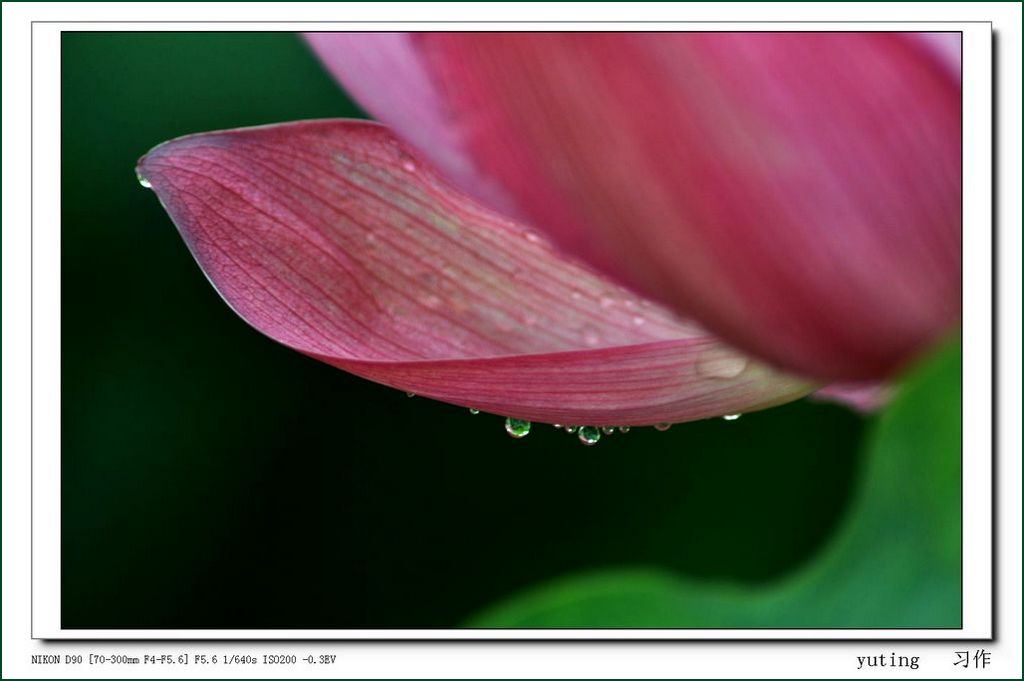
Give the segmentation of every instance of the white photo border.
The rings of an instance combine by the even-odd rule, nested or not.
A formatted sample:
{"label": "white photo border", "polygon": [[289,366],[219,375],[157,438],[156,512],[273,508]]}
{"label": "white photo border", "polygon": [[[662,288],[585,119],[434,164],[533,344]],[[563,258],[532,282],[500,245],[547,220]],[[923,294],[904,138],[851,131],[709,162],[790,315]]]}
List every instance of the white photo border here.
{"label": "white photo border", "polygon": [[991,82],[991,28],[987,25],[881,24],[747,23],[610,25],[589,23],[428,23],[407,24],[304,23],[300,24],[202,23],[172,25],[172,31],[333,31],[552,30],[707,31],[962,31],[964,177],[972,180],[964,188],[964,338],[962,486],[963,526],[974,530],[962,532],[962,628],[954,629],[457,629],[135,630],[100,630],[62,629],[60,618],[60,186],[44,178],[60,177],[60,36],[64,31],[168,31],[164,23],[97,26],[65,23],[35,23],[32,36],[33,116],[32,236],[33,240],[33,579],[33,637],[48,639],[365,639],[406,640],[552,639],[556,640],[757,639],[857,639],[983,639],[991,637],[991,336],[991,183],[981,178],[992,167],[986,144],[973,137],[985,135],[984,121],[991,121],[990,92],[977,91]]}
{"label": "white photo border", "polygon": [[[252,30],[245,24],[218,22],[175,23],[170,27],[161,22],[103,24],[63,22],[35,22],[32,27],[33,119],[32,229],[33,249],[33,436],[32,440],[33,548],[33,637],[48,639],[352,639],[535,640],[780,639],[983,639],[991,637],[991,370],[992,335],[991,198],[990,168],[985,121],[991,121],[991,27],[987,24],[872,23],[868,24],[728,22],[701,23],[698,30],[749,31],[958,31],[962,32],[964,176],[972,179],[963,189],[964,351],[963,378],[962,523],[972,531],[962,533],[962,627],[958,629],[724,629],[456,629],[114,630],[63,629],[60,624],[60,489],[60,186],[45,179],[60,176],[60,40],[63,31],[203,31]],[[694,23],[612,24],[587,22],[555,23],[328,23],[282,23],[260,24],[259,31],[531,30],[696,30]]]}

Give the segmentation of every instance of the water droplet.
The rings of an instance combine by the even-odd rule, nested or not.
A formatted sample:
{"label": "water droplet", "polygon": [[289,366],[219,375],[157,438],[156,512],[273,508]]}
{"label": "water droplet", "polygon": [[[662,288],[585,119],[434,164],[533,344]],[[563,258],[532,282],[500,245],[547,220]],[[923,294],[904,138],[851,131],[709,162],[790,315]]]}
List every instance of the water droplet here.
{"label": "water droplet", "polygon": [[597,330],[593,327],[587,325],[582,332],[583,343],[589,347],[595,347],[599,345],[601,341],[601,338]]}
{"label": "water droplet", "polygon": [[522,233],[526,240],[532,243],[537,243],[541,241],[541,238],[539,234],[531,230],[527,230]]}
{"label": "water droplet", "polygon": [[409,391],[407,392],[406,393],[407,397],[412,398],[416,397],[416,394],[413,392]]}
{"label": "water droplet", "polygon": [[581,291],[574,289],[571,293],[571,298],[574,300],[578,300],[582,299],[583,295]]}
{"label": "water droplet", "polygon": [[697,367],[697,372],[702,375],[714,378],[727,379],[738,377],[748,366],[748,359],[736,354],[716,352],[705,355],[698,360]]}
{"label": "water droplet", "polygon": [[441,307],[443,303],[442,299],[438,296],[433,294],[427,294],[420,299],[420,302],[426,307],[430,309],[437,309]]}
{"label": "water droplet", "polygon": [[553,427],[557,429],[562,429],[564,425],[560,424],[552,424]]}
{"label": "water droplet", "polygon": [[579,427],[570,425],[566,425],[565,427],[564,425],[564,430],[569,433],[575,433]]}
{"label": "water droplet", "polygon": [[526,420],[514,419],[510,417],[506,419],[505,427],[506,432],[512,437],[518,439],[524,437],[529,434],[531,427],[531,422]]}
{"label": "water droplet", "polygon": [[137,170],[136,173],[137,179],[140,185],[144,188],[150,189],[151,185],[150,181],[140,173]]}
{"label": "water droplet", "polygon": [[738,419],[743,415],[741,414],[731,414],[727,415],[724,415],[722,418],[727,421],[734,421]]}
{"label": "water droplet", "polygon": [[632,324],[635,326],[642,326],[646,321],[644,317],[637,315],[632,317]]}
{"label": "water droplet", "polygon": [[402,159],[401,167],[407,172],[412,173],[416,171],[416,163],[412,158],[406,157]]}
{"label": "water droplet", "polygon": [[597,443],[601,438],[601,431],[598,427],[592,426],[584,426],[579,428],[578,437],[581,443],[589,446]]}
{"label": "water droplet", "polygon": [[377,237],[372,231],[367,233],[365,237],[366,244],[373,244],[377,241]]}
{"label": "water droplet", "polygon": [[473,408],[469,408],[468,410],[471,415],[476,415],[480,413],[481,412],[477,409]]}
{"label": "water droplet", "polygon": [[615,300],[609,296],[600,296],[599,302],[601,307],[607,309],[611,307],[615,304]]}
{"label": "water droplet", "polygon": [[620,426],[619,428],[619,432],[622,433],[628,433],[630,430],[630,426]]}
{"label": "water droplet", "polygon": [[610,426],[606,426],[601,428],[601,430],[604,434],[609,435],[613,434],[615,430],[615,427]]}
{"label": "water droplet", "polygon": [[658,423],[653,427],[657,430],[662,432],[666,431],[670,428],[672,424],[668,423]]}

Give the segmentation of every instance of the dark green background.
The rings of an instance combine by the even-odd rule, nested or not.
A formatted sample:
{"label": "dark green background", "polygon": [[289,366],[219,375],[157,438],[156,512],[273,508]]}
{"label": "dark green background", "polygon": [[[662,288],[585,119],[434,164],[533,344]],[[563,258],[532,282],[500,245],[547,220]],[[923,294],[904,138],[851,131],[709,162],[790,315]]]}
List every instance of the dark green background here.
{"label": "dark green background", "polygon": [[62,45],[62,625],[67,628],[453,627],[505,595],[552,577],[594,566],[649,566],[673,569],[681,574],[754,583],[772,579],[810,559],[836,526],[856,482],[864,420],[840,407],[803,401],[727,423],[717,420],[677,426],[665,433],[640,428],[588,448],[544,425],[520,442],[506,437],[499,418],[405,395],[340,372],[278,346],[237,319],[209,286],[152,193],[138,187],[133,170],[136,159],[159,142],[186,133],[307,118],[361,115],[292,34],[65,33]]}

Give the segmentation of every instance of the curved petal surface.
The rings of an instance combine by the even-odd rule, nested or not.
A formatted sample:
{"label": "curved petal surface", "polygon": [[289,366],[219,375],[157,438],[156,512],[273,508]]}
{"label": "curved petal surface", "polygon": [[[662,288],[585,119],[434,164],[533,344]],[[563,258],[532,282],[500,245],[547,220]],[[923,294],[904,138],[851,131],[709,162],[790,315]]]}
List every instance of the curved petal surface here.
{"label": "curved petal surface", "polygon": [[231,307],[252,326],[282,344],[366,378],[440,400],[528,420],[601,425],[676,422],[762,408],[797,398],[814,387],[746,359],[701,329],[644,300],[638,299],[582,266],[565,259],[537,234],[482,208],[447,184],[382,126],[366,121],[303,122],[189,136],[160,145],[141,160],[137,171],[156,192],[206,275]]}
{"label": "curved petal surface", "polygon": [[[949,37],[891,33],[475,34],[426,33],[409,35],[405,44],[432,96],[416,102],[366,95],[399,87],[404,78],[368,78],[353,67],[351,47],[324,37],[313,45],[335,75],[381,119],[415,142],[463,187],[484,201],[498,182],[523,212],[565,249],[698,320],[729,341],[778,365],[829,380],[866,380],[890,375],[960,318],[960,90]],[[423,143],[404,119],[411,107],[448,130]],[[370,36],[359,49],[371,50]]]}

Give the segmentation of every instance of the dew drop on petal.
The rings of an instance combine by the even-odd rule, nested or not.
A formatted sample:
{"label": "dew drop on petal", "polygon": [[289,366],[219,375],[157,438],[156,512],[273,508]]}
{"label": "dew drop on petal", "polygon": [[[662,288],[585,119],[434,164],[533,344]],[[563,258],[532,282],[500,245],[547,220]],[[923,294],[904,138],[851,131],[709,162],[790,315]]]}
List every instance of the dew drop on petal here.
{"label": "dew drop on petal", "polygon": [[588,326],[583,329],[582,336],[584,344],[589,347],[595,347],[599,345],[601,341],[601,338],[598,332],[595,328]]}
{"label": "dew drop on petal", "polygon": [[516,419],[510,417],[505,420],[505,431],[512,437],[518,439],[524,437],[529,434],[531,427],[531,421]]}
{"label": "dew drop on petal", "polygon": [[537,243],[541,241],[541,237],[535,232],[531,230],[527,230],[522,233],[526,240],[532,243]]}
{"label": "dew drop on petal", "polygon": [[598,427],[592,426],[584,426],[579,428],[578,435],[580,442],[588,446],[596,444],[601,438],[601,431]]}
{"label": "dew drop on petal", "polygon": [[150,181],[140,173],[136,170],[136,176],[138,181],[140,185],[144,188],[150,189],[151,185]]}
{"label": "dew drop on petal", "polygon": [[406,393],[407,397],[412,398],[416,397],[416,394],[413,392],[409,391],[407,392]]}
{"label": "dew drop on petal", "polygon": [[622,433],[628,433],[630,430],[630,426],[620,426],[619,428],[619,432]]}
{"label": "dew drop on petal", "polygon": [[570,425],[566,425],[565,427],[564,425],[564,430],[569,433],[575,433],[579,427]]}
{"label": "dew drop on petal", "polygon": [[481,412],[477,409],[473,408],[469,408],[468,410],[471,415],[476,415],[480,413]]}
{"label": "dew drop on petal", "polygon": [[698,359],[697,372],[704,376],[721,379],[728,379],[737,377],[748,367],[748,358],[736,354],[715,352],[708,354]]}
{"label": "dew drop on petal", "polygon": [[632,324],[635,326],[642,326],[646,321],[644,317],[638,315],[632,316]]}
{"label": "dew drop on petal", "polygon": [[657,430],[662,432],[666,431],[671,428],[672,424],[668,423],[658,423],[653,427]]}
{"label": "dew drop on petal", "polygon": [[443,306],[443,300],[438,296],[434,294],[428,294],[419,299],[422,305],[430,309],[437,309]]}
{"label": "dew drop on petal", "polygon": [[609,296],[601,296],[599,302],[601,307],[605,309],[611,308],[615,304],[615,300]]}
{"label": "dew drop on petal", "polygon": [[604,434],[609,435],[613,434],[615,430],[615,427],[611,426],[606,426],[601,428],[601,430]]}
{"label": "dew drop on petal", "polygon": [[741,414],[728,414],[730,415],[726,415],[722,416],[723,420],[730,421],[734,421],[738,419],[743,415]]}

